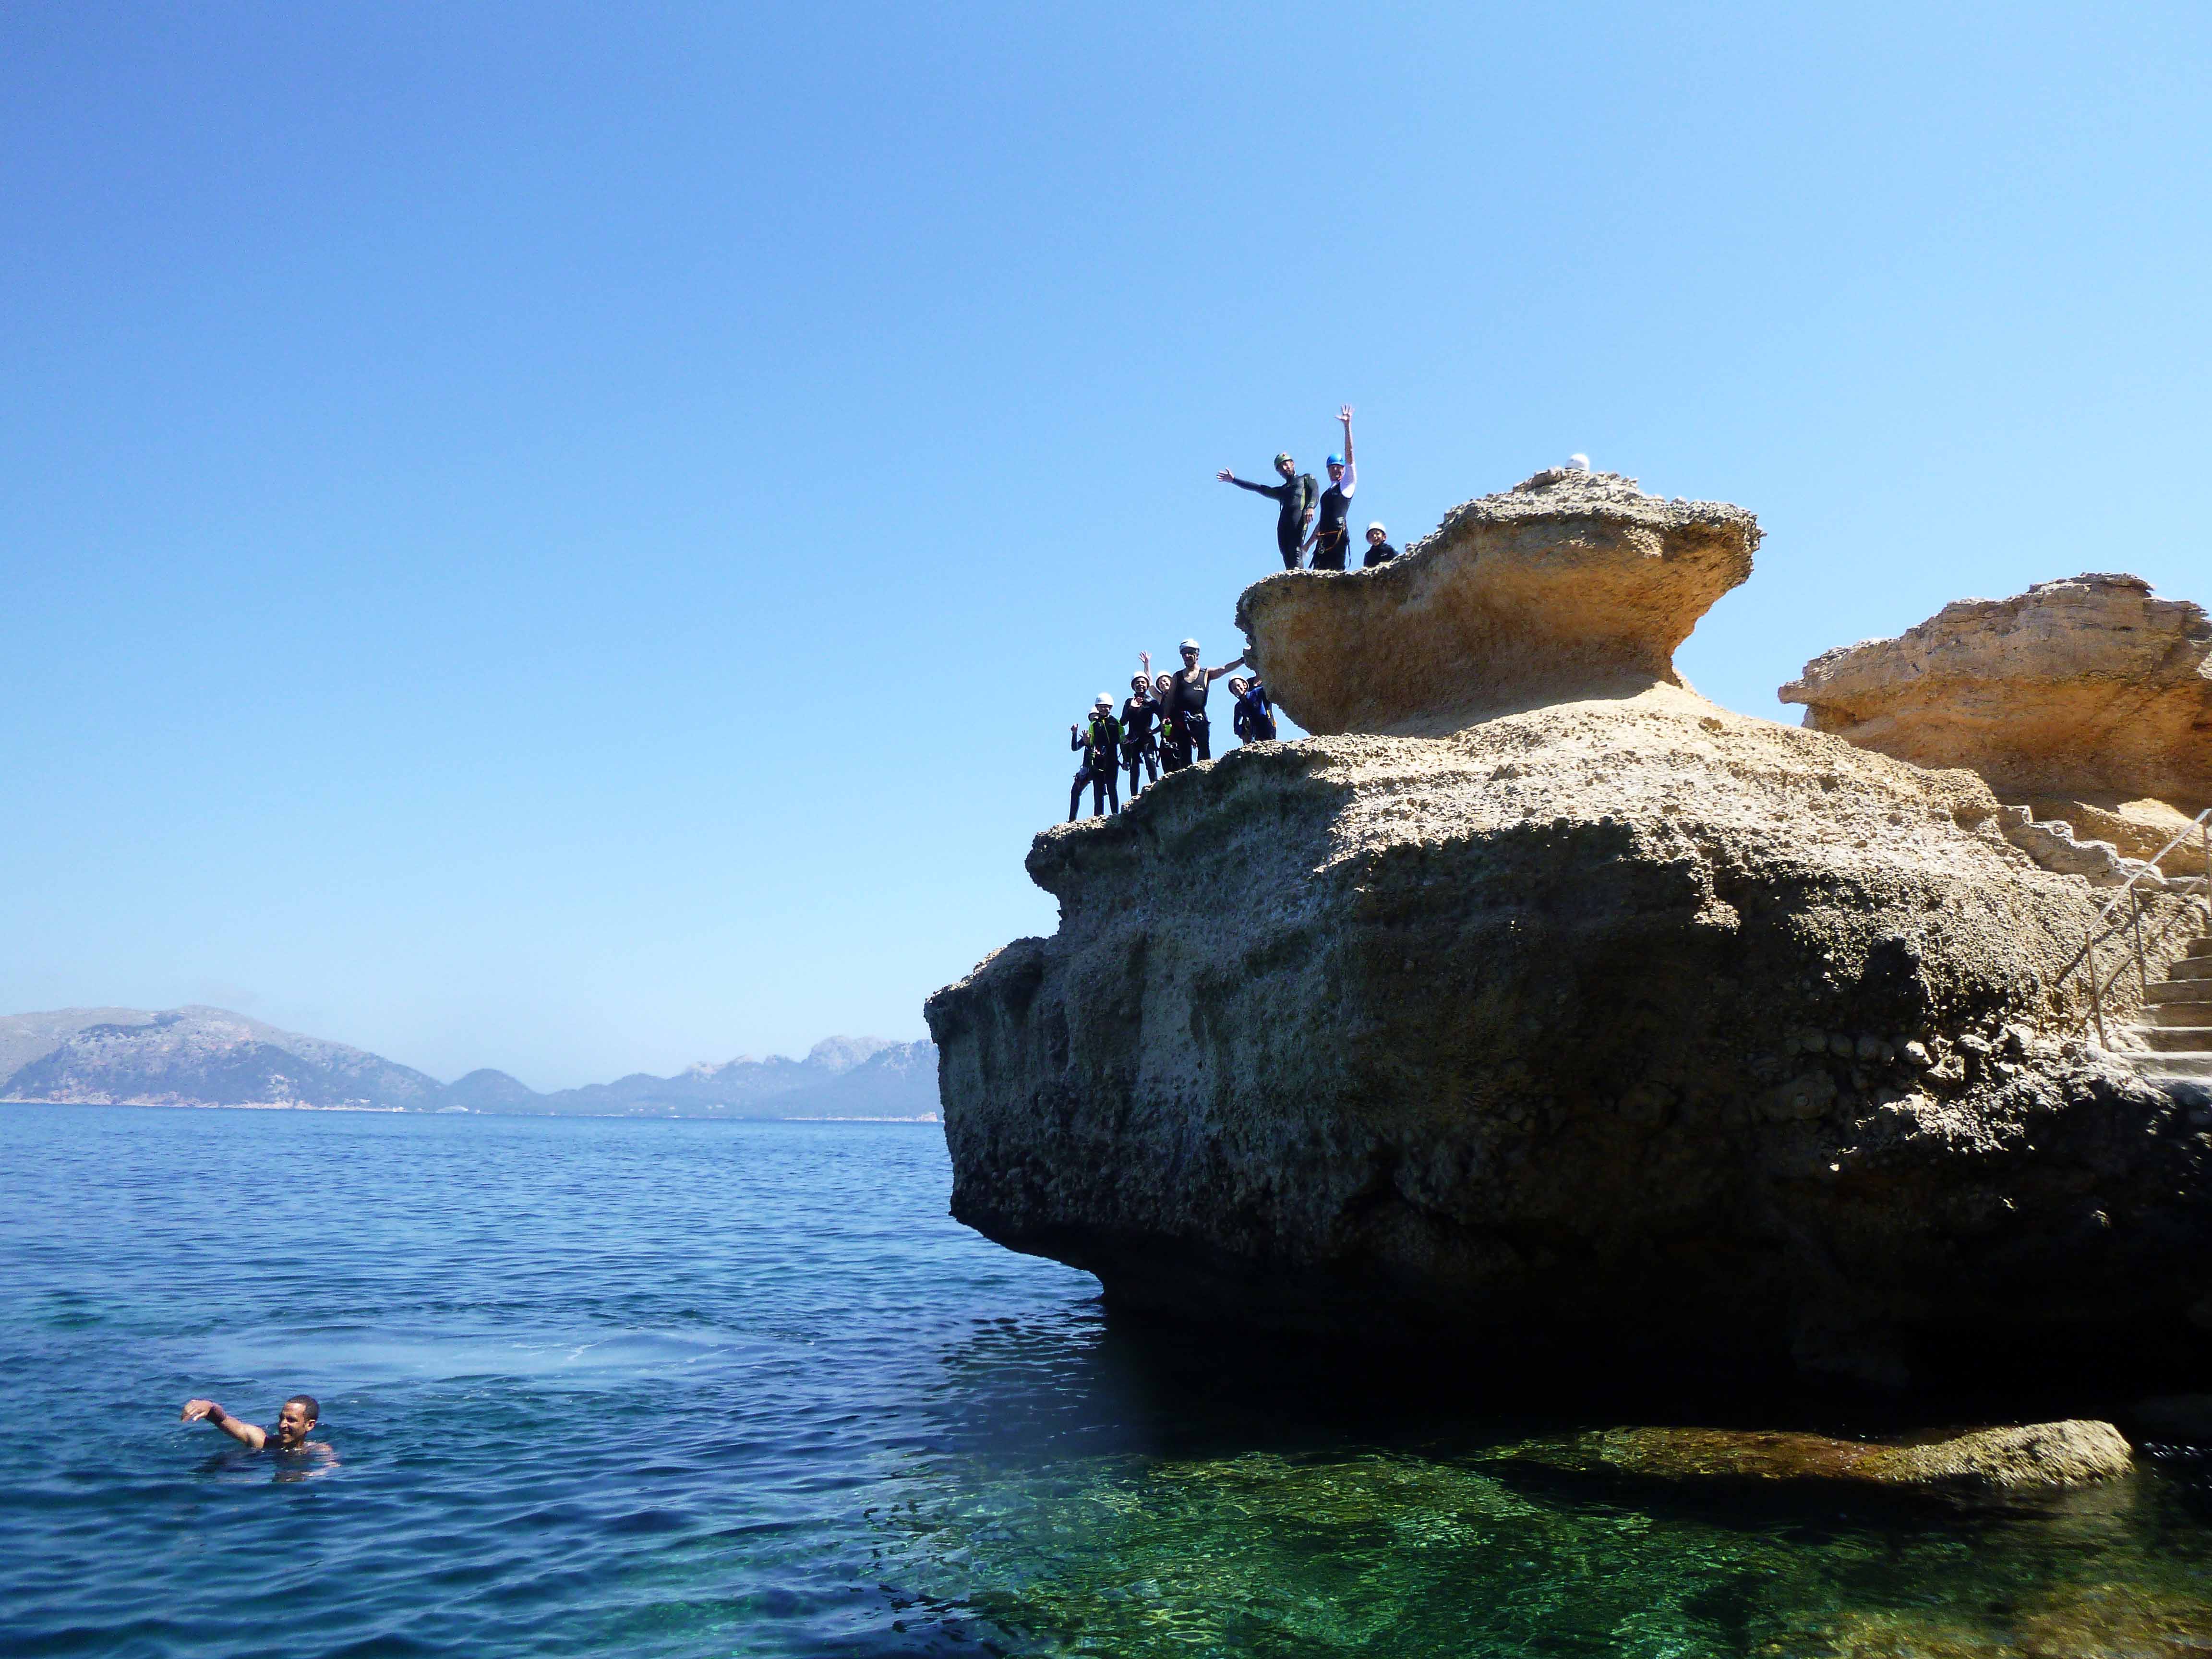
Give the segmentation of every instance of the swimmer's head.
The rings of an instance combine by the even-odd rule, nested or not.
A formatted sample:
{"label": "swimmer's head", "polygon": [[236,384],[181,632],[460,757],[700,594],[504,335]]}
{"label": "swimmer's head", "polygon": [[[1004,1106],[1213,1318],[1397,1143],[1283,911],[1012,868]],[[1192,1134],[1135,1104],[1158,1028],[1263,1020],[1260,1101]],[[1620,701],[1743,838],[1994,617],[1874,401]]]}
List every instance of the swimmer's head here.
{"label": "swimmer's head", "polygon": [[1274,465],[1277,471],[1286,479],[1293,476],[1295,472],[1295,465],[1291,456],[1287,453],[1280,453],[1275,457]]}
{"label": "swimmer's head", "polygon": [[319,1404],[312,1395],[297,1395],[284,1401],[271,1439],[281,1448],[295,1448],[302,1443],[319,1422]]}
{"label": "swimmer's head", "polygon": [[1181,643],[1179,649],[1180,653],[1187,659],[1194,659],[1200,655],[1200,648],[1199,642],[1193,639],[1187,639]]}
{"label": "swimmer's head", "polygon": [[1340,479],[1345,470],[1346,464],[1342,457],[1335,454],[1332,454],[1328,457],[1326,465],[1328,472],[1333,480]]}

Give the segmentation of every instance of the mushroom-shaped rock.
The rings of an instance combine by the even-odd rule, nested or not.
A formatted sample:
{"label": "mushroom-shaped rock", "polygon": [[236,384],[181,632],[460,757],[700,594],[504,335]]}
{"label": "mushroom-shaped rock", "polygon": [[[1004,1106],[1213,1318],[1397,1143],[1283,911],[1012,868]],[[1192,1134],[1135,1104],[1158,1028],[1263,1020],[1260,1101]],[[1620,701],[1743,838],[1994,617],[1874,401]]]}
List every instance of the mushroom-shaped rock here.
{"label": "mushroom-shaped rock", "polygon": [[2191,813],[2212,803],[2212,620],[2197,604],[2154,598],[2149,582],[2129,574],[2089,574],[2038,584],[2012,599],[1958,600],[1900,636],[1832,650],[1814,659],[1779,697],[1806,707],[1808,726],[1926,767],[1972,769],[2007,800],[2098,799],[2117,811],[2131,804],[2148,812],[2164,801]]}
{"label": "mushroom-shaped rock", "polygon": [[1279,572],[1241,595],[1237,618],[1275,701],[1309,732],[1441,734],[1486,717],[1575,698],[1626,696],[1660,683],[1679,684],[1672,654],[1716,599],[1748,578],[1760,532],[1753,514],[1729,504],[1662,500],[1620,475],[1562,468],[1540,473],[1510,490],[1464,502],[1397,560],[1367,570]]}

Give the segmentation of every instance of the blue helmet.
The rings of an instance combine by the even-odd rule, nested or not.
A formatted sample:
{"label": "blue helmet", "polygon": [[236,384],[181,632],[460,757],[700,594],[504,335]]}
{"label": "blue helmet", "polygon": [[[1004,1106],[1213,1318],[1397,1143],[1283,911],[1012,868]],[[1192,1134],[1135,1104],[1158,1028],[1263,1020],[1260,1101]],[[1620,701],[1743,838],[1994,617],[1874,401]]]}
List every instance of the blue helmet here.
{"label": "blue helmet", "polygon": [[1340,467],[1346,465],[1343,456],[1332,453],[1327,458],[1327,465],[1334,467]]}

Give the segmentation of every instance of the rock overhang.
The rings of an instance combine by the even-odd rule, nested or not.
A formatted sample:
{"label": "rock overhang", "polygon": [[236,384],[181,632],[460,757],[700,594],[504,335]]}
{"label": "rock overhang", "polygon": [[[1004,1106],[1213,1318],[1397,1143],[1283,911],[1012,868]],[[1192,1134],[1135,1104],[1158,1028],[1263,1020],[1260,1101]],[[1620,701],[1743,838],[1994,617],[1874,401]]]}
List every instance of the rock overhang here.
{"label": "rock overhang", "polygon": [[1341,572],[1288,571],[1261,580],[1240,595],[1236,619],[1275,702],[1309,732],[1438,735],[1495,715],[1582,696],[1629,696],[1657,684],[1681,684],[1672,654],[1717,599],[1747,579],[1761,533],[1754,514],[1731,504],[1656,497],[1620,474],[1555,470],[1453,508],[1433,532],[1384,566]]}
{"label": "rock overhang", "polygon": [[1866,641],[1822,653],[1778,693],[1783,702],[1804,705],[1808,726],[1919,765],[1972,769],[2009,799],[2091,799],[2111,808],[2136,797],[2195,811],[2212,803],[2212,617],[2193,602],[2159,599],[2147,580],[2127,574],[2092,573],[2035,585],[2011,599],[1957,600],[1896,638]]}

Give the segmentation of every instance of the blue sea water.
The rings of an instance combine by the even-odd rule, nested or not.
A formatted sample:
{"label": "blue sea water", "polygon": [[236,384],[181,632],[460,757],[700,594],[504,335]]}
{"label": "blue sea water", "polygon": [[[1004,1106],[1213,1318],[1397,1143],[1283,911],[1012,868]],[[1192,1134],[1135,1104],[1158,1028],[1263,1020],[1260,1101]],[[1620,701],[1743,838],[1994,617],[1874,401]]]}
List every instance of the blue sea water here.
{"label": "blue sea water", "polygon": [[[9,1655],[353,1656],[1072,1654],[1323,1656],[2172,1655],[2212,1651],[2212,1545],[2201,1475],[2180,1458],[2090,1492],[1977,1510],[1793,1494],[1755,1502],[1534,1477],[1497,1451],[1528,1425],[1331,1406],[1289,1377],[1171,1356],[1107,1328],[1088,1277],[995,1248],[946,1218],[949,1167],[934,1125],[766,1124],[0,1106],[0,1650]],[[195,1394],[264,1423],[295,1390],[318,1395],[336,1463],[249,1454],[177,1412]]]}

